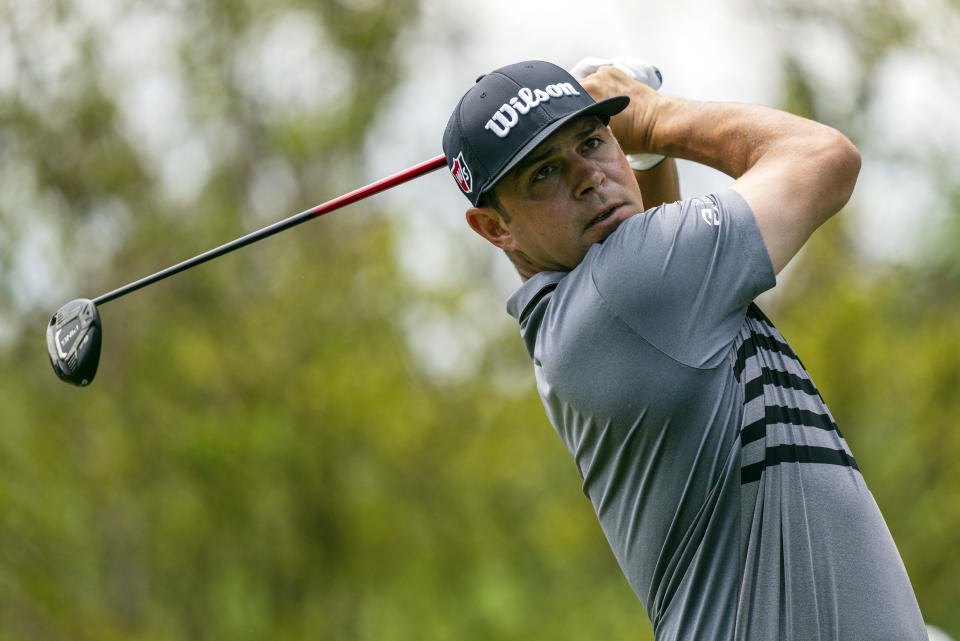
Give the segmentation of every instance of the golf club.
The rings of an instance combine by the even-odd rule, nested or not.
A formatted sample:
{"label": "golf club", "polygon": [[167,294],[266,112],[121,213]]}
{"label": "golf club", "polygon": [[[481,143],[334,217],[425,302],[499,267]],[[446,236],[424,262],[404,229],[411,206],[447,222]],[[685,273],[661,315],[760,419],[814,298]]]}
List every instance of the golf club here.
{"label": "golf club", "polygon": [[97,308],[98,306],[193,267],[330,212],[391,188],[433,171],[446,164],[445,156],[440,155],[275,223],[92,299],[75,299],[60,307],[50,320],[46,332],[48,352],[53,369],[60,379],[78,386],[87,386],[93,380],[99,361],[102,338],[102,328]]}

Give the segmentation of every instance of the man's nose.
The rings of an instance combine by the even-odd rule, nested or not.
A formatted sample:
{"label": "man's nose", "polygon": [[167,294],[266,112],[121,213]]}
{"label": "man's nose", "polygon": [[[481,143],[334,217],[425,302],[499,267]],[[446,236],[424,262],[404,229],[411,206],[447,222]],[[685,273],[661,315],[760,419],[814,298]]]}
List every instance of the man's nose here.
{"label": "man's nose", "polygon": [[581,198],[588,196],[605,182],[605,175],[596,163],[580,158],[574,165],[574,197]]}

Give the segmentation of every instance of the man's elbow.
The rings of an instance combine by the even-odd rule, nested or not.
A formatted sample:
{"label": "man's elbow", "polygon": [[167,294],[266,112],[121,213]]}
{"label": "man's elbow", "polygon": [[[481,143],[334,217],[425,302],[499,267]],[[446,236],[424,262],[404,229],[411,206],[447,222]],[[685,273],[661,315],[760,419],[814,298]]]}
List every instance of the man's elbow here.
{"label": "man's elbow", "polygon": [[831,129],[819,159],[821,175],[826,177],[827,187],[824,201],[827,218],[839,211],[849,200],[853,192],[861,167],[861,156],[859,151],[856,147],[848,138],[838,131]]}

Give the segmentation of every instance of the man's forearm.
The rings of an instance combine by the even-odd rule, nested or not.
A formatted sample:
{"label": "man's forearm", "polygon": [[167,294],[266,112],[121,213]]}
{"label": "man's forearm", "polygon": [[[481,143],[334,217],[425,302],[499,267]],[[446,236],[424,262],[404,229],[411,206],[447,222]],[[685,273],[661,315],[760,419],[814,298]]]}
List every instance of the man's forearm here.
{"label": "man's forearm", "polygon": [[837,132],[821,124],[789,113],[757,105],[703,102],[668,96],[657,96],[651,121],[635,129],[645,137],[639,144],[652,152],[689,160],[712,167],[736,179],[771,153],[793,155],[795,162],[811,161],[810,151],[823,144],[828,144]]}
{"label": "man's forearm", "polygon": [[632,99],[629,107],[610,121],[611,128],[626,153],[654,153],[694,161],[714,168],[737,179],[772,151],[788,156],[792,162],[815,160],[818,147],[835,145],[840,134],[827,126],[789,113],[762,106],[733,103],[704,102],[661,94],[611,68],[602,68],[583,81],[584,87],[598,100],[617,95],[627,95]]}

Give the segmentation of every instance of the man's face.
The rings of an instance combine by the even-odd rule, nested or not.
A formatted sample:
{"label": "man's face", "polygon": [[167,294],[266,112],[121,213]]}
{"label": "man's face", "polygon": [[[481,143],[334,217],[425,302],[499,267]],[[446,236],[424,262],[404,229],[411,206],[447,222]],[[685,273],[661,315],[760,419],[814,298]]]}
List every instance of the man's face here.
{"label": "man's face", "polygon": [[470,220],[472,227],[503,249],[521,252],[539,270],[570,270],[580,263],[590,246],[606,238],[627,218],[643,210],[642,197],[634,175],[616,139],[598,117],[587,116],[568,123],[542,143],[496,185],[495,192],[506,216],[499,217],[505,232],[495,239],[480,230],[474,220]]}

